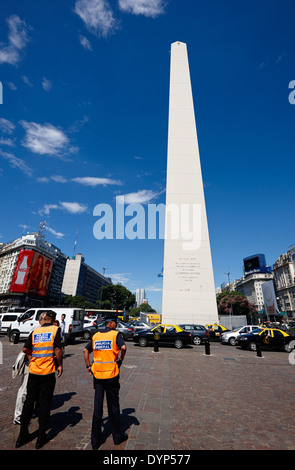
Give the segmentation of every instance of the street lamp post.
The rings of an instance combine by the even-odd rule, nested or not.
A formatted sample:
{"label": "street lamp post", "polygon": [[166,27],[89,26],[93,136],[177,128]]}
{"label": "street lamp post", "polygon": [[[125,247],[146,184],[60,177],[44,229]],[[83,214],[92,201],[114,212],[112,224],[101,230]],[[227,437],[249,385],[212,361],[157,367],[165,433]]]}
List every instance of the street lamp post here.
{"label": "street lamp post", "polygon": [[226,273],[225,273],[228,277],[229,290],[230,300],[231,307],[230,322],[230,329],[232,329],[232,322],[233,310],[232,297],[231,293],[230,278],[230,272]]}

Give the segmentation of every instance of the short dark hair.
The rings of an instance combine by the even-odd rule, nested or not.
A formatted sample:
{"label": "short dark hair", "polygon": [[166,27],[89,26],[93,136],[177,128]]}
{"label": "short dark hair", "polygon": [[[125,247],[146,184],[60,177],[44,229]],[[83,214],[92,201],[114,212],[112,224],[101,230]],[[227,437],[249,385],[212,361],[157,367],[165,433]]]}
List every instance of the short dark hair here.
{"label": "short dark hair", "polygon": [[53,310],[49,310],[44,312],[46,317],[54,319],[56,318],[56,312],[52,311]]}

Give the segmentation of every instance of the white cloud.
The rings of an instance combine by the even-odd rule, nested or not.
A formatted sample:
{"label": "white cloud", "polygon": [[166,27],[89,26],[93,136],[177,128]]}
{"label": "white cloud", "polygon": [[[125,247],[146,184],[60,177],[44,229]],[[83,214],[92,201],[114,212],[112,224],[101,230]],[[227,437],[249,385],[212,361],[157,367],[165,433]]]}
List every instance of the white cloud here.
{"label": "white cloud", "polygon": [[17,157],[10,153],[4,152],[0,150],[0,156],[1,156],[6,160],[7,160],[12,168],[17,168],[23,172],[25,174],[31,178],[33,174],[33,170],[27,165],[25,161]]}
{"label": "white cloud", "polygon": [[42,207],[44,208],[39,211],[40,214],[44,214],[49,215],[51,211],[51,210],[60,209],[60,207],[58,205],[54,204],[46,204]]}
{"label": "white cloud", "polygon": [[40,215],[45,215],[43,214],[49,215],[52,210],[65,210],[70,213],[73,214],[81,214],[87,211],[87,206],[83,204],[76,202],[61,202],[58,204],[45,204],[42,209],[38,210]]}
{"label": "white cloud", "polygon": [[127,204],[146,204],[157,198],[162,192],[156,192],[152,190],[139,190],[138,192],[130,193],[123,195],[124,197],[124,203]]}
{"label": "white cloud", "polygon": [[54,175],[56,176],[51,176],[51,179],[56,182],[61,183],[67,183],[67,179],[60,175]]}
{"label": "white cloud", "polygon": [[[39,177],[38,176],[37,181],[41,183],[46,183],[52,180],[57,183],[66,183],[75,182],[82,185],[86,186],[95,187],[100,185],[104,186],[113,185],[120,185],[120,187],[123,183],[119,180],[112,179],[108,178],[92,177],[78,177],[70,179],[68,179],[61,175],[54,175],[49,177],[48,176],[44,177]],[[1,139],[0,142],[1,144]]]}
{"label": "white cloud", "polygon": [[23,76],[21,77],[25,84],[31,87],[35,86],[30,82],[29,78],[25,75],[21,75]]}
{"label": "white cloud", "polygon": [[165,3],[163,0],[118,0],[118,4],[121,11],[134,14],[135,15],[143,15],[147,17],[151,17],[153,18],[158,16],[164,13]]}
{"label": "white cloud", "polygon": [[13,65],[17,65],[21,58],[20,51],[25,48],[29,40],[28,34],[28,30],[31,29],[18,15],[12,15],[7,19],[8,29],[8,44],[0,44],[0,63],[7,63]]}
{"label": "white cloud", "polygon": [[47,183],[49,182],[49,178],[47,177],[38,177],[37,176],[36,181],[42,183]]}
{"label": "white cloud", "polygon": [[72,214],[81,214],[87,211],[87,206],[83,204],[76,202],[61,202],[60,204],[62,207],[63,208]]}
{"label": "white cloud", "polygon": [[116,273],[112,274],[106,274],[106,276],[111,278],[113,283],[114,284],[119,283],[124,284],[129,282],[130,281],[130,277],[131,273]]}
{"label": "white cloud", "polygon": [[16,85],[12,82],[7,82],[8,87],[12,90],[14,91],[18,89],[17,88]]}
{"label": "white cloud", "polygon": [[11,135],[14,132],[15,126],[12,122],[4,118],[0,118],[0,130],[3,132]]}
{"label": "white cloud", "polygon": [[50,91],[52,87],[52,82],[45,77],[44,77],[42,82],[42,86],[45,91]]}
{"label": "white cloud", "polygon": [[154,285],[151,285],[145,288],[146,291],[153,292],[160,292],[164,289],[162,287],[157,284],[152,284]]}
{"label": "white cloud", "polygon": [[118,21],[114,18],[112,10],[109,4],[106,0],[77,0],[74,10],[77,15],[83,20],[88,30],[97,36],[101,36],[105,37],[114,32],[118,27]]}
{"label": "white cloud", "polygon": [[64,234],[60,232],[58,232],[51,228],[47,225],[46,226],[46,230],[52,234],[57,238],[60,239],[64,237]]}
{"label": "white cloud", "polygon": [[83,47],[87,50],[92,51],[92,47],[91,44],[88,39],[84,36],[80,35],[79,37],[80,43],[82,46]]}
{"label": "white cloud", "polygon": [[77,177],[72,179],[72,181],[73,181],[86,186],[90,186],[94,187],[100,185],[106,186],[109,185],[120,185],[124,184],[121,181],[108,178],[90,177]]}
{"label": "white cloud", "polygon": [[50,124],[46,124],[42,125],[34,122],[19,121],[26,132],[25,138],[22,142],[22,145],[35,153],[42,155],[53,155],[58,157],[62,157],[62,155],[70,153],[75,150],[70,146],[70,142],[68,138],[62,130]]}
{"label": "white cloud", "polygon": [[0,138],[0,145],[6,145],[11,147],[14,146],[14,140],[12,139],[6,139]]}

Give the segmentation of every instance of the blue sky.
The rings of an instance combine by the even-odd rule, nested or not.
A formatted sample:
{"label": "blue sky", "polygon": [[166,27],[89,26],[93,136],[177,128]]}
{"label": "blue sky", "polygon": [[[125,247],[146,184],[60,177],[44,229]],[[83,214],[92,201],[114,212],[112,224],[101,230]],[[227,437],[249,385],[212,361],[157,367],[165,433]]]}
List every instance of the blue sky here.
{"label": "blue sky", "polygon": [[162,280],[156,276],[163,267],[163,240],[97,240],[93,235],[94,207],[101,203],[114,205],[115,195],[128,195],[128,202],[164,203],[167,148],[170,44],[178,40],[187,43],[193,91],[216,287],[227,280],[225,273],[231,272],[231,279],[242,277],[242,258],[258,253],[264,253],[270,265],[295,242],[294,199],[294,142],[295,106],[289,103],[289,82],[295,79],[294,17],[295,7],[292,1],[263,0],[238,2],[233,0],[46,0],[11,0],[1,6],[0,29],[0,80],[3,86],[3,103],[0,107],[1,242],[7,242],[29,231],[37,231],[41,221],[46,220],[46,239],[58,246],[65,254],[72,255],[78,226],[77,253],[81,252],[89,265],[121,282],[132,291],[144,287],[151,305],[160,311]]}

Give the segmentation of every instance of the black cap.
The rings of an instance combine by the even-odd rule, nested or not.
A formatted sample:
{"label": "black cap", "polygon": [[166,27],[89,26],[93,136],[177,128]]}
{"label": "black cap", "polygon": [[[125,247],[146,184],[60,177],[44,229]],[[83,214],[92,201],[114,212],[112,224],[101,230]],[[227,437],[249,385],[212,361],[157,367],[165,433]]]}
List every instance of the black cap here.
{"label": "black cap", "polygon": [[56,317],[56,312],[52,311],[53,310],[49,310],[44,312],[46,317],[47,317],[55,319]]}
{"label": "black cap", "polygon": [[107,322],[113,321],[117,323],[118,319],[117,321],[117,315],[115,314],[111,314],[109,315],[105,315],[104,317],[104,321]]}

